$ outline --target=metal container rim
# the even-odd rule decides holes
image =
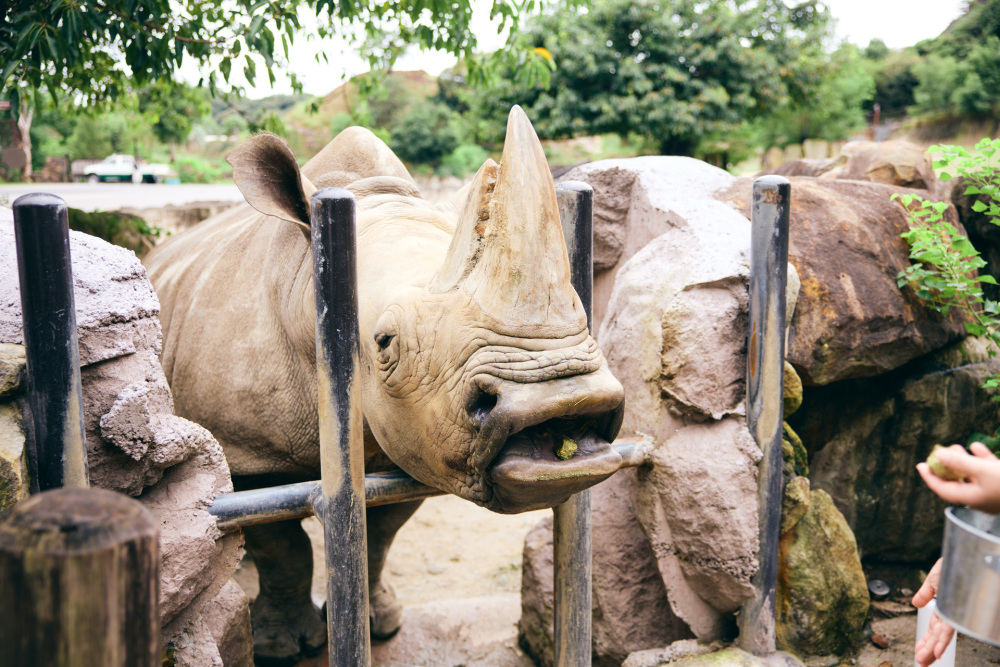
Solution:
[[[959,528],[996,546],[1000,547],[1000,536],[994,534],[986,531],[973,525],[963,517],[974,514],[982,514],[995,517],[998,515],[993,515],[966,507],[948,507],[944,512],[950,523]]]

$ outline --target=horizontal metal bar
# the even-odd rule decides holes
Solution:
[[[314,515],[313,499],[319,497],[321,484],[319,480],[217,495],[209,511],[216,517],[219,529],[225,532],[240,527],[285,520],[296,519]],[[366,506],[371,507],[430,497],[445,494],[438,489],[425,485],[401,472],[365,475],[365,492]],[[654,439],[646,436],[617,439],[612,445],[623,459],[622,468],[637,467],[648,463]]]

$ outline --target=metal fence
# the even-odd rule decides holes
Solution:
[[[371,661],[368,613],[365,505],[374,506],[442,494],[402,473],[365,476],[363,468],[362,417],[358,382],[359,350],[355,256],[355,200],[349,191],[330,187],[313,194],[311,205],[319,398],[325,408],[319,411],[322,480],[219,495],[210,509],[222,530],[316,514],[324,525],[327,578],[327,609],[329,665],[367,665]],[[87,487],[86,454],[65,202],[53,195],[23,195],[13,204],[29,378],[29,464],[35,491],[64,486]],[[774,599],[777,558],[777,523],[781,497],[781,416],[789,185],[782,177],[765,177],[754,185],[748,380],[748,423],[765,455],[761,463],[761,567],[755,582],[758,594],[740,614],[741,644],[758,654],[774,651]],[[591,665],[591,523],[589,491],[583,491],[555,508],[555,664],[560,667],[582,667]],[[587,184],[570,182],[557,187],[560,215],[571,261],[572,281],[584,305],[590,326],[592,305],[592,226],[593,190]],[[645,463],[644,450],[637,439],[615,441],[625,468]]]

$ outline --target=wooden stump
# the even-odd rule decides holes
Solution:
[[[153,667],[160,663],[158,599],[159,565],[157,520],[137,501],[121,494],[93,488],[62,488],[35,495],[13,508],[0,524],[0,664],[9,667]]]

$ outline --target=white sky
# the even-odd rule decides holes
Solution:
[[[961,15],[964,0],[932,0],[928,2],[915,2],[911,0],[824,0],[836,22],[835,39],[839,42],[845,40],[864,47],[874,38],[882,39],[890,48],[897,49],[912,45],[923,39],[934,37],[941,33],[951,21]],[[367,71],[366,63],[355,55],[351,46],[336,40],[308,40],[301,34],[291,48],[291,66],[302,82],[306,93],[322,96],[334,89],[349,77]],[[437,52],[421,52],[414,50],[397,61],[396,70],[424,69],[431,74],[438,74],[456,62],[453,57]],[[474,0],[473,26],[478,36],[481,50],[493,50],[504,43],[487,19],[491,0]],[[289,79],[281,72],[276,72],[277,80],[273,89],[268,85],[266,72],[259,61],[257,86],[247,89],[247,97],[258,98],[277,93],[291,93]],[[200,73],[193,67],[182,67],[182,77],[196,83]],[[321,49],[326,51],[330,64],[316,62],[315,56]],[[233,83],[242,84],[241,67],[233,67]]]

